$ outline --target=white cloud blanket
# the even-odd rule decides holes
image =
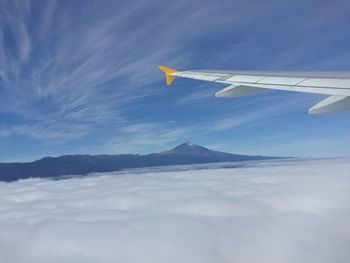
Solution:
[[[350,159],[331,160],[306,160],[286,162],[269,162],[253,163],[241,168],[218,169],[163,171],[146,170],[142,172],[133,171],[62,180],[29,179],[13,183],[0,183],[0,262],[10,263],[14,262],[39,263],[55,262],[64,263],[112,262],[131,263],[143,262],[158,263],[252,262],[267,263],[350,262]]]

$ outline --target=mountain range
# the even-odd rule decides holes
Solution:
[[[32,162],[22,163],[0,163],[0,181],[4,181],[9,182],[27,178],[53,178],[65,175],[84,175],[95,172],[106,172],[117,171],[122,169],[173,165],[194,164],[224,162],[233,162],[253,160],[262,160],[279,158],[280,157],[255,156],[225,153],[218,151],[211,150],[201,146],[187,142],[177,146],[173,149],[157,153],[153,153],[144,155],[134,154],[106,155],[67,155],[56,157],[46,157]]]

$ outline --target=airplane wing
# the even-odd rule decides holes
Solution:
[[[325,114],[346,111],[350,111],[350,72],[282,72],[224,71],[179,71],[162,66],[158,68],[165,73],[167,85],[171,85],[177,77],[194,79],[199,80],[228,84],[229,86],[215,93],[215,97],[238,97],[252,95],[263,92],[267,90],[282,90],[300,92],[323,94],[330,96],[315,105],[309,109],[309,114]]]

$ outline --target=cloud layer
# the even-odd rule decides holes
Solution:
[[[349,200],[350,196],[349,159],[332,160],[304,160],[288,162],[271,162],[251,163],[239,168],[194,170],[189,167],[182,171],[133,171],[57,181],[34,179],[0,184],[0,262],[7,262],[156,262],[270,262],[349,262],[350,232],[349,228],[350,216]]]

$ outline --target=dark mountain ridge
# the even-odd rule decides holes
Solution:
[[[45,178],[56,177],[64,175],[85,175],[94,172],[109,172],[123,169],[132,168],[173,165],[210,163],[219,162],[232,162],[254,160],[261,160],[278,158],[280,157],[256,156],[233,154],[216,151],[211,150],[201,146],[187,142],[177,146],[171,150],[144,155],[131,154],[109,155],[67,155],[56,157],[46,157],[32,162],[24,163],[0,163],[0,181],[10,182],[26,178]]]

